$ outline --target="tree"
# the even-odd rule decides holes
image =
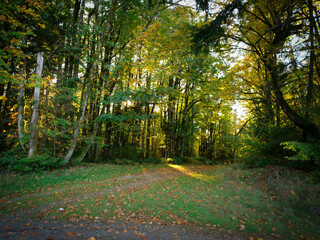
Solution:
[[[315,19],[313,15],[312,2],[300,1],[250,1],[246,2],[239,0],[235,0],[230,3],[226,4],[211,22],[199,29],[194,39],[200,46],[210,43],[218,43],[223,38],[227,39],[229,43],[240,42],[246,45],[246,50],[253,52],[258,59],[265,67],[270,77],[270,84],[276,99],[281,108],[288,118],[306,133],[310,134],[313,138],[318,139],[320,138],[319,128],[312,118],[305,117],[303,111],[293,108],[288,102],[284,95],[282,85],[284,81],[288,81],[289,72],[283,72],[283,64],[289,67],[292,62],[288,64],[285,63],[286,51],[293,48],[293,38],[301,40],[309,35],[311,43],[309,75],[309,88],[307,96],[307,104],[310,108],[310,101],[312,94],[312,87],[314,80],[310,80],[312,76],[314,56],[312,52],[315,47],[314,44],[315,37],[311,34],[313,31]],[[300,13],[305,13],[309,7],[309,13],[307,18]],[[305,48],[302,48],[294,50],[303,54]],[[295,53],[294,58],[297,63],[299,54]],[[299,91],[303,92],[304,88]]]
[[[35,80],[34,97],[33,107],[32,118],[30,124],[30,132],[29,149],[28,156],[29,158],[35,155],[35,142],[36,130],[39,117],[40,103],[40,85],[43,67],[43,52],[39,52],[37,55],[37,63]]]

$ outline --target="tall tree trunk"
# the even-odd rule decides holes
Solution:
[[[28,158],[32,157],[35,153],[35,143],[36,129],[39,117],[40,99],[40,86],[42,72],[43,66],[43,52],[39,52],[37,55],[37,65],[36,69],[37,81],[37,85],[34,90],[34,99],[33,108],[32,119],[30,125],[30,134],[29,149]]]
[[[310,58],[308,80],[308,85],[306,99],[306,108],[305,119],[309,119],[310,112],[310,108],[312,101],[313,91],[313,87],[314,67],[315,59],[314,40],[314,27],[313,8],[312,0],[308,0],[309,14],[310,34],[309,33],[310,41]],[[305,129],[303,132],[302,141],[306,141],[308,133]]]
[[[281,79],[281,78],[278,72],[278,66],[275,59],[276,55],[275,52],[279,47],[283,46],[286,40],[290,35],[292,30],[289,21],[284,24],[284,28],[278,29],[274,29],[273,32],[275,34],[274,38],[270,44],[270,45],[265,51],[267,55],[263,56],[262,60],[270,73],[272,86],[274,92],[277,100],[283,111],[291,121],[296,124],[299,128],[307,133],[311,136],[316,139],[320,139],[320,131],[317,125],[309,119],[300,114],[293,109],[288,103],[285,99],[282,92],[279,84]]]
[[[26,152],[26,150],[24,147],[23,141],[24,131],[24,90],[23,77],[24,79],[24,64],[20,64],[19,69],[19,85],[18,104],[18,132],[19,142],[23,150]]]
[[[73,136],[72,142],[68,152],[64,159],[66,163],[70,163],[69,162],[73,154],[76,147],[76,145],[79,134],[80,129],[85,118],[85,112],[87,107],[89,95],[90,91],[88,89],[88,91],[85,98],[82,108],[82,112],[78,125],[74,131]]]
[[[81,35],[82,34],[78,33],[77,43],[77,47],[79,52],[77,53],[75,62],[74,71],[74,78],[78,78],[79,73],[80,59],[81,51],[80,53],[81,41]],[[85,7],[85,4],[86,0],[82,0],[79,21],[80,25],[84,24],[83,23],[83,19]]]

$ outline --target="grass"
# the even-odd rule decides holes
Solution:
[[[311,184],[305,181],[307,174],[277,168],[255,169],[240,169],[233,166],[204,167],[205,171],[198,172],[198,166],[184,166],[168,165],[166,170],[181,171],[183,175],[142,186],[136,189],[120,189],[111,193],[87,199],[82,199],[64,206],[64,212],[59,211],[60,205],[47,211],[47,218],[66,219],[73,221],[90,220],[96,221],[112,219],[141,222],[155,222],[179,225],[193,225],[205,230],[222,229],[252,233],[259,233],[291,239],[312,238],[316,239],[320,234],[319,226],[320,222],[320,217],[305,210],[309,206],[319,206],[320,189],[319,184]],[[130,181],[119,181],[109,185],[102,185],[104,181],[121,174],[134,174],[165,166],[136,166],[95,165],[75,170],[66,170],[59,173],[59,180],[52,180],[52,176],[48,175],[51,188],[57,187],[62,188],[61,182],[67,178],[72,185],[90,181],[87,186],[89,192],[99,191],[108,187],[123,186]],[[57,197],[49,195],[43,198],[43,201],[55,201],[77,193],[67,190],[61,196]],[[86,177],[81,176],[80,172],[84,173]],[[57,173],[51,173],[54,177]],[[46,185],[40,185],[42,189]],[[13,191],[9,187],[9,192]]]
[[[53,190],[55,191],[63,188],[86,184],[90,183],[94,183],[107,180],[108,179],[125,175],[142,173],[146,167],[149,170],[164,167],[161,165],[140,165],[130,166],[106,164],[93,164],[95,165],[82,166],[69,169],[61,169],[50,172],[44,172],[28,174],[0,174],[0,198],[6,198],[14,196],[21,196],[37,192],[49,191]]]

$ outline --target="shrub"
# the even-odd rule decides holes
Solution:
[[[13,167],[18,161],[21,157],[26,157],[26,155],[22,148],[18,147],[16,148],[15,148],[2,154],[0,158],[0,170],[4,170],[6,169],[10,171]]]
[[[292,141],[288,142],[285,142],[281,143],[284,149],[290,150],[290,151],[294,153],[294,154],[290,156],[286,156],[287,160],[300,161],[313,161],[318,165],[320,165],[320,143],[317,141],[312,143],[310,142],[305,142]]]
[[[47,154],[45,154],[36,156],[30,158],[24,157],[20,159],[13,165],[13,169],[23,172],[35,171],[38,172],[44,170],[50,170],[59,168],[65,165],[66,164],[65,160],[61,157],[59,158],[55,158]]]

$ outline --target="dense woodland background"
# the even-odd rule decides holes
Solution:
[[[239,162],[255,166],[263,166],[267,164],[284,164],[306,169],[312,169],[320,164],[320,84],[320,3],[314,0],[230,0],[212,1],[200,0],[196,2],[151,0],[2,0],[0,4],[0,131],[1,167],[25,171],[54,168],[86,162],[112,162],[119,163],[158,162],[165,159],[179,163],[184,161],[195,160],[209,164],[224,162]],[[234,109],[241,104],[245,110],[245,116]]]

